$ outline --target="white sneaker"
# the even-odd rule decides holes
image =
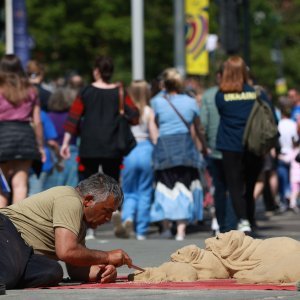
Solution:
[[[176,235],[175,240],[178,241],[182,241],[186,238],[184,236],[180,235]]]
[[[136,235],[136,239],[140,241],[146,240],[147,239],[145,235]]]
[[[125,229],[126,235],[129,237],[127,238],[134,237],[134,225],[132,220],[129,219],[127,220],[122,224]]]
[[[214,217],[212,218],[211,227],[213,236],[215,236],[219,234],[220,232],[219,224],[218,223],[216,217]]]
[[[126,232],[126,231],[122,223],[121,217],[121,213],[119,211],[115,211],[112,216],[112,220],[114,227],[114,233],[116,237],[121,238],[127,238],[129,237]]]
[[[94,230],[90,228],[88,228],[86,234],[85,239],[86,241],[89,240],[95,239]]]
[[[298,206],[293,206],[295,207],[290,207],[289,209],[296,214],[299,214],[300,211]]]
[[[163,231],[160,235],[161,238],[165,239],[169,239],[173,237],[173,236],[170,229]]]
[[[214,218],[213,216],[211,224],[211,229],[216,232],[219,232],[219,225],[217,220],[215,216]]]
[[[245,219],[241,219],[239,223],[238,224],[237,229],[238,231],[247,232],[251,232],[251,229],[249,221]]]

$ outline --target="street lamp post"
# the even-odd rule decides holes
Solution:
[[[131,11],[132,17],[131,15],[132,38],[132,74],[133,80],[140,80],[144,79],[144,15],[143,11],[144,9],[143,0],[131,0]]]
[[[5,0],[5,29],[6,49],[6,54],[10,54],[14,53],[13,33],[13,0]]]
[[[184,17],[184,0],[175,0],[174,3],[174,50],[175,66],[181,74],[183,76],[187,75],[186,74],[185,65],[185,39],[184,26],[185,22]]]
[[[243,0],[243,11],[244,29],[243,27],[244,32],[243,45],[244,51],[243,49],[244,54],[244,58],[246,63],[250,68],[251,61],[250,63],[250,30],[249,21],[250,23],[249,16],[249,0]]]

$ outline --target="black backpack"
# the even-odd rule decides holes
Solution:
[[[247,121],[243,137],[243,144],[247,150],[259,156],[261,156],[267,153],[274,147],[278,146],[278,139],[279,135],[278,128],[273,111],[268,103],[262,100],[257,91],[257,97]]]

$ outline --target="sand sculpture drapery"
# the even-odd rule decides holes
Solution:
[[[189,245],[179,249],[172,254],[170,261],[165,263],[158,267],[151,268],[147,268],[145,273],[136,272],[131,276],[131,280],[144,282],[185,281],[194,281],[208,279],[220,279],[233,278],[240,282],[249,283],[290,283],[300,280],[300,242],[287,237],[280,237],[265,239],[255,239],[238,231],[231,231],[205,240],[206,247],[203,250],[195,245]]]

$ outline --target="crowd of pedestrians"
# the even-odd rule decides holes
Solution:
[[[44,82],[45,70],[39,62],[31,60],[24,70],[18,57],[14,55],[5,55],[0,62],[0,166],[2,173],[0,196],[0,207],[5,207],[32,195],[57,186],[72,186],[98,172],[106,174],[119,181],[124,193],[124,202],[112,216],[116,237],[127,238],[134,237],[139,240],[147,240],[150,223],[158,225],[161,239],[185,240],[187,226],[195,224],[204,219],[205,197],[211,192],[219,232],[225,232],[235,229],[249,233],[257,230],[255,202],[262,196],[267,214],[282,213],[288,210],[298,213],[298,197],[300,190],[300,164],[297,157],[300,151],[299,141],[300,127],[300,95],[296,88],[290,89],[285,98],[272,103],[269,93],[250,78],[249,70],[242,58],[238,56],[229,57],[222,65],[216,75],[216,85],[195,90],[174,67],[164,70],[156,81],[135,80],[125,87],[119,82],[112,82],[114,63],[110,57],[102,56],[96,58],[92,70],[93,82],[86,84],[81,76],[75,72],[70,73],[64,85],[50,88]],[[258,96],[272,107],[278,123],[278,146],[265,155],[259,156],[249,151],[242,143],[244,130],[254,103]],[[137,144],[125,158],[117,145],[118,120],[120,113],[120,100],[124,93],[125,115]],[[86,238],[94,238],[94,228],[89,228]],[[4,181],[8,182],[10,188],[6,191]],[[207,183],[206,177],[213,179]]]

